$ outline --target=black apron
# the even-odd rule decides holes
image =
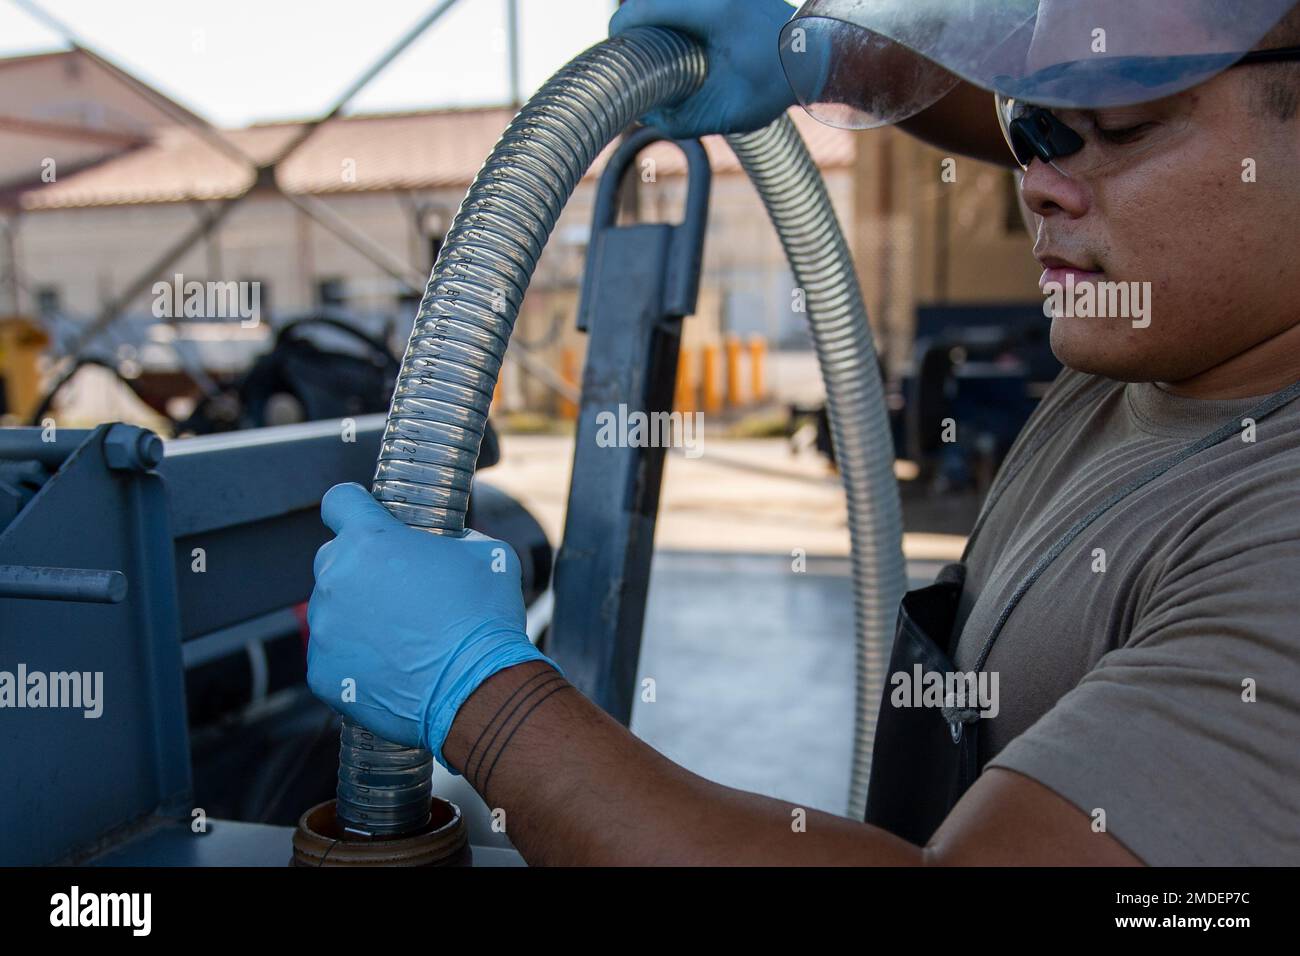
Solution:
[[[980,773],[979,710],[973,707],[893,707],[887,680],[876,727],[865,820],[917,845],[924,845]],[[942,687],[944,675],[962,672],[950,659],[956,645],[955,620],[972,545],[998,498],[1039,450],[1067,424],[1078,410],[1091,406],[1091,397],[1113,384],[1103,380],[1083,389],[1071,402],[1073,409],[1025,451],[1019,462],[992,490],[958,563],[944,566],[933,585],[906,594],[900,606],[888,674],[937,674]],[[973,670],[981,673],[997,638],[1024,594],[1061,553],[1096,520],[1134,493],[1191,458],[1241,432],[1240,420],[1234,420],[1145,470],[1073,524],[1039,560],[1014,589],[981,648]],[[1264,400],[1240,416],[1259,422],[1300,395],[1300,382]]]

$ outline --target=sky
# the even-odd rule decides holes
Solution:
[[[216,124],[227,127],[317,115],[420,18],[437,5],[436,0],[34,0],[42,9],[71,28],[85,45]],[[346,111],[350,113],[505,103],[509,98],[506,16],[507,0],[461,0],[357,96]],[[604,38],[617,0],[519,0],[522,86],[525,97],[580,51]],[[10,0],[0,0],[0,57],[67,47],[58,35]]]

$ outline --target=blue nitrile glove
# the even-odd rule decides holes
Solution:
[[[309,605],[308,684],[316,695],[334,709],[390,742],[427,748],[450,772],[441,749],[459,708],[480,684],[500,669],[540,659],[560,669],[530,643],[526,635],[519,560],[511,546],[473,531],[462,537],[441,536],[410,528],[394,517],[359,484],[342,484],[330,489],[321,503],[322,520],[337,536],[319,549],[314,562],[315,587]]]
[[[706,48],[710,71],[702,88],[677,107],[650,112],[642,121],[677,139],[697,138],[709,134],[747,133],[766,127],[794,104],[795,98],[783,70],[779,53],[779,32],[795,11],[785,0],[628,0],[614,15],[610,23],[611,37],[634,27],[655,26],[675,29],[698,40]]]

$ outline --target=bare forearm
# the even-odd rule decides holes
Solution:
[[[677,766],[629,733],[542,662],[510,667],[483,684],[461,709],[443,749],[447,760],[461,771],[490,806],[504,810],[508,836],[530,863],[557,865],[755,865],[920,864],[921,850],[880,830],[827,814],[714,784]]]

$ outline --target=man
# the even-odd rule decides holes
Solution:
[[[1300,130],[1294,44],[1300,44],[1300,18],[1287,0],[1252,18],[1217,0],[1168,5],[990,2],[967,20],[909,32],[899,27],[915,0],[813,0],[803,12],[846,11],[839,20],[794,20],[779,0],[631,0],[613,21],[615,32],[644,24],[672,26],[697,36],[710,52],[709,84],[690,101],[649,118],[678,136],[759,128],[791,104],[776,53],[779,31],[786,74],[809,111],[848,126],[888,121],[966,154],[991,158],[997,126],[979,118],[993,89],[1032,219],[1046,288],[1055,293],[1052,348],[1067,367],[1008,456],[959,573],[938,585],[951,600],[951,632],[927,636],[956,669],[1000,675],[997,716],[944,713],[978,776],[958,784],[933,821],[908,808],[932,796],[909,788],[911,769],[887,753],[907,741],[903,730],[878,740],[868,824],[809,811],[804,832],[791,827],[791,805],[713,784],[669,762],[587,701],[524,637],[517,565],[492,573],[502,546],[485,538],[446,539],[405,528],[357,485],[331,490],[322,517],[338,536],[317,555],[309,681],[321,698],[392,741],[426,746],[507,815],[511,840],[531,864],[1069,864],[1300,863],[1300,467],[1300,275]],[[1145,296],[1146,315],[1082,315],[1083,289],[1109,283]],[[918,57],[897,87],[901,37]],[[880,726],[905,719],[887,692]],[[357,703],[339,703],[340,681],[356,679]],[[837,58],[819,63],[790,58],[819,47]],[[1132,84],[1160,98],[1134,99]]]

